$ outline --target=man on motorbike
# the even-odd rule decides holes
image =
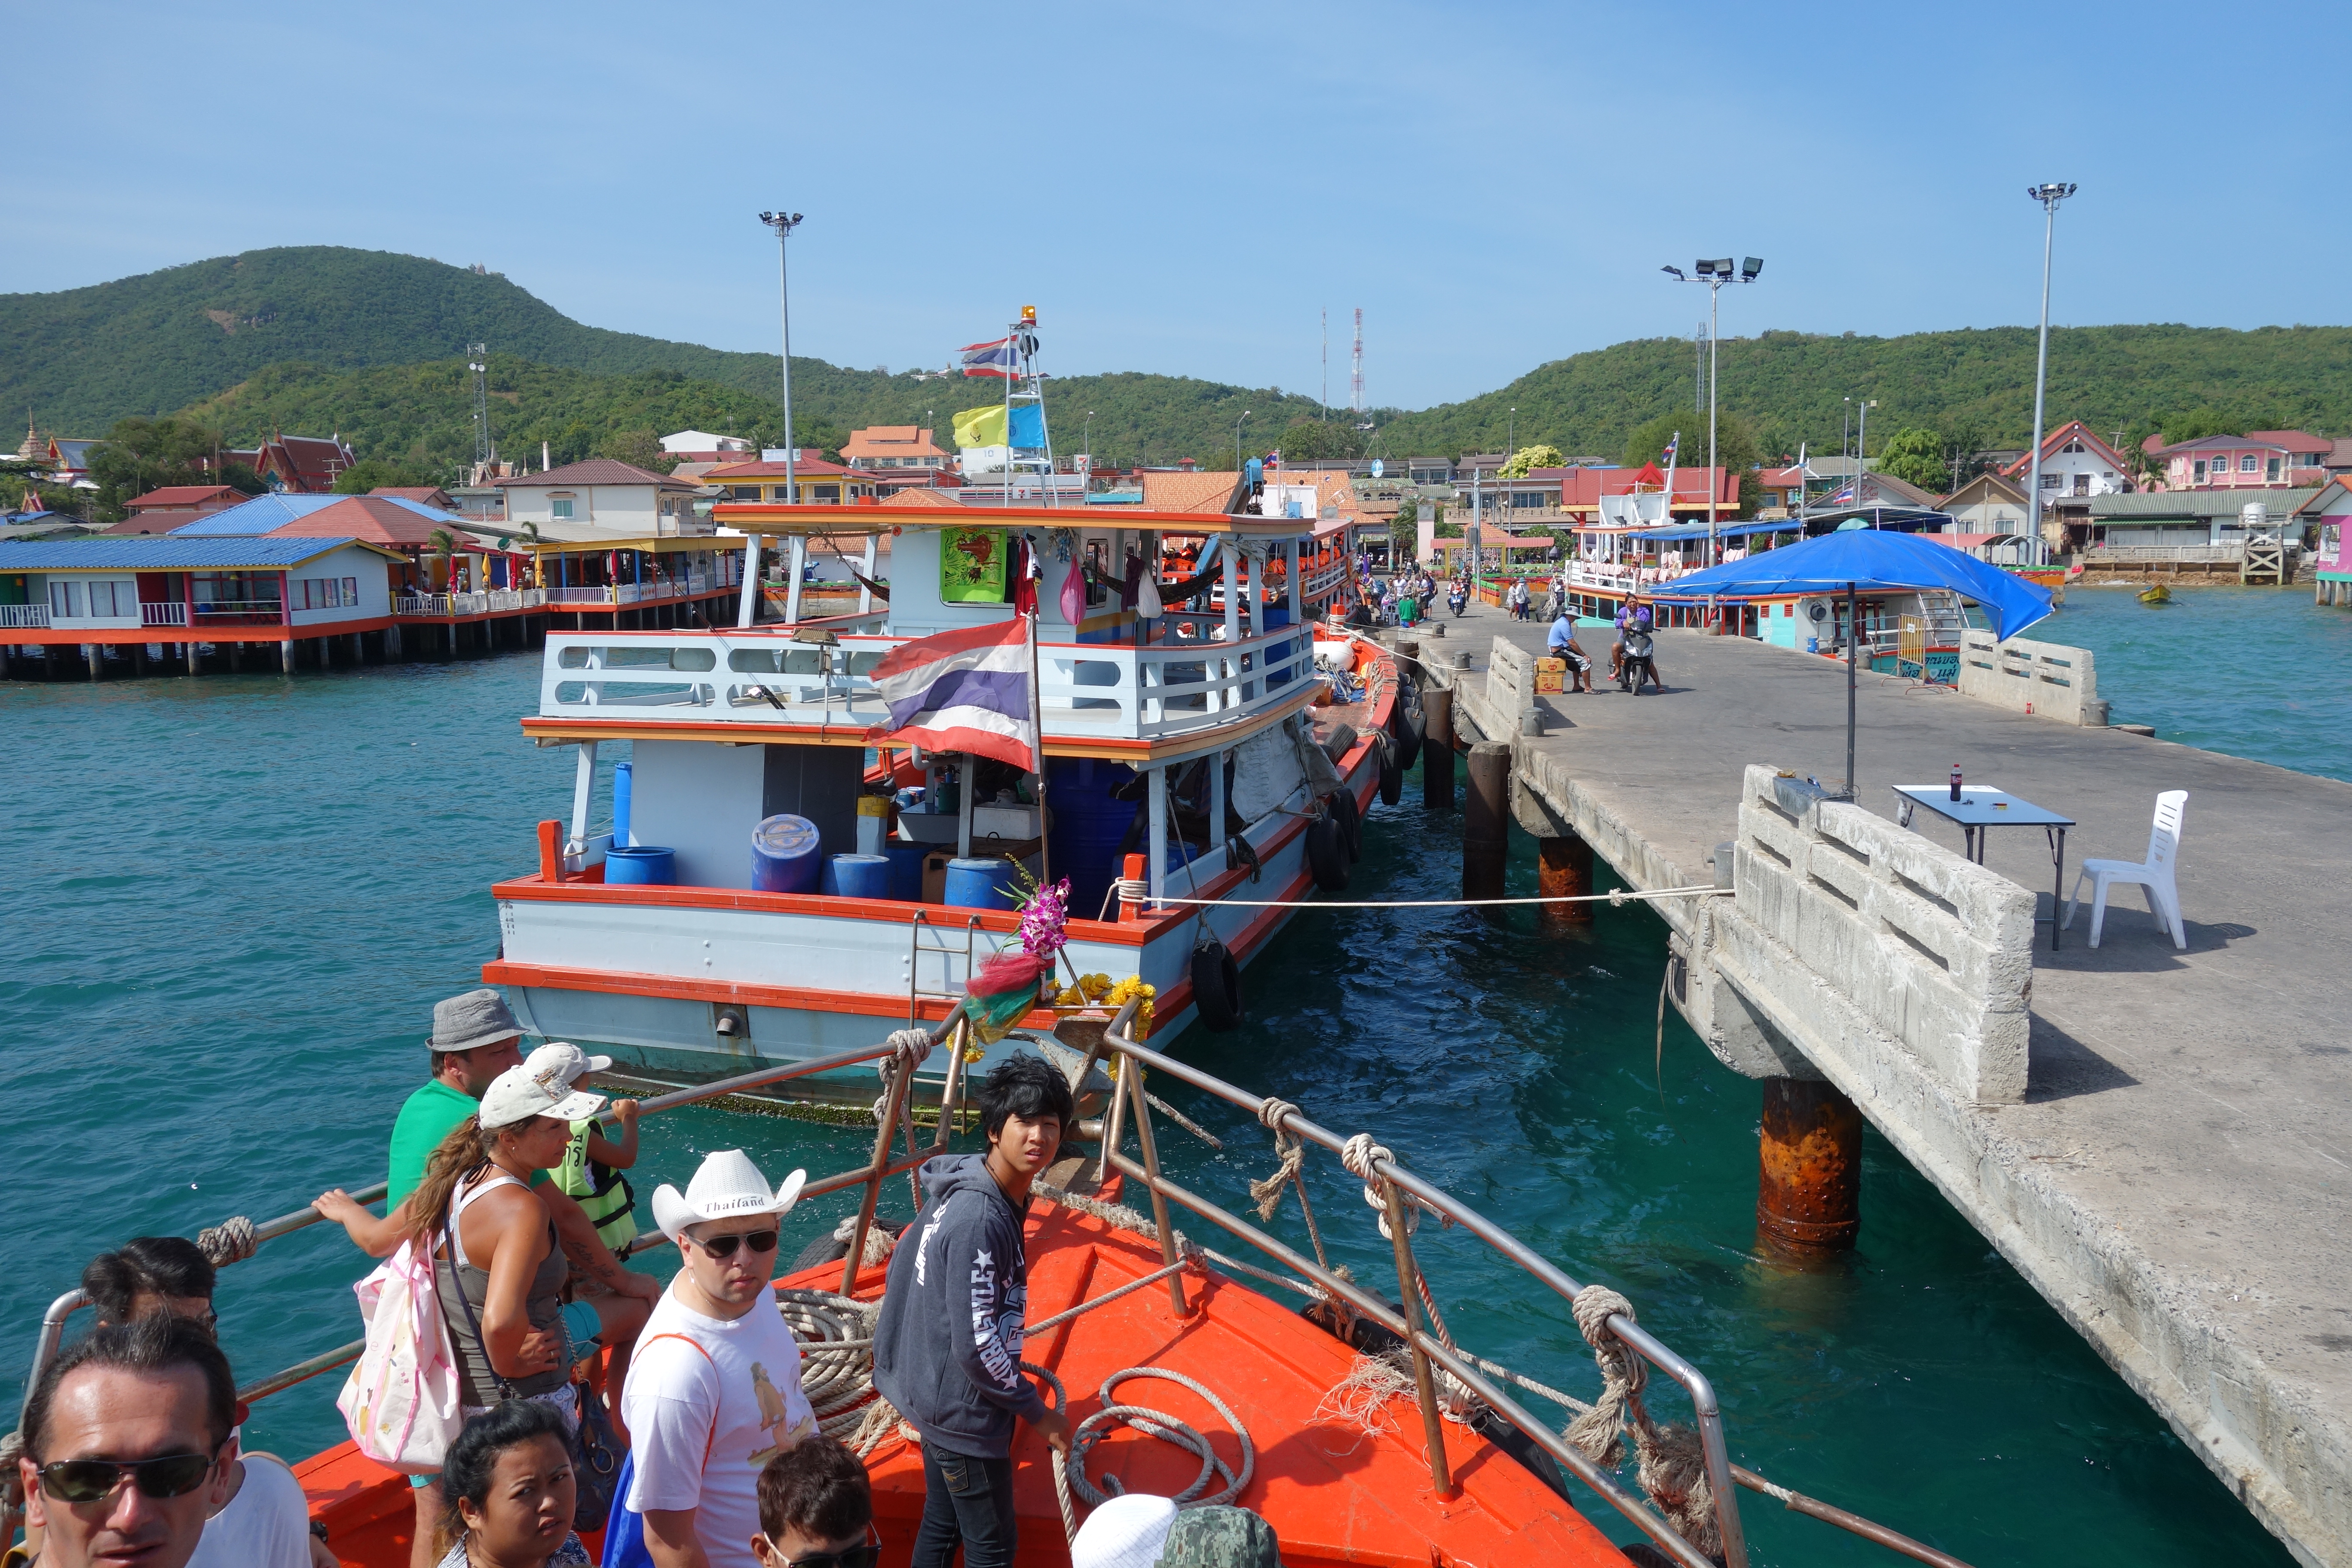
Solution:
[[[1654,617],[1650,606],[1641,602],[1637,596],[1628,596],[1614,620],[1618,638],[1612,650],[1612,675],[1619,680],[1622,690],[1637,691],[1644,670],[1653,687],[1663,692],[1662,679],[1656,664],[1653,639]],[[1629,661],[1639,661],[1636,666],[1629,670]]]

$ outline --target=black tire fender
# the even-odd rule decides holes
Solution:
[[[1344,785],[1327,799],[1330,816],[1339,822],[1348,860],[1351,864],[1361,860],[1362,840],[1360,809],[1352,785]]]
[[[1200,1022],[1212,1032],[1229,1032],[1240,1026],[1244,1016],[1240,968],[1231,951],[1216,937],[1208,934],[1194,949],[1190,970],[1193,1001]]]
[[[1347,889],[1351,874],[1341,827],[1334,816],[1327,815],[1310,820],[1304,835],[1304,856],[1318,889],[1334,893]]]
[[[1401,798],[1403,781],[1403,768],[1398,758],[1399,748],[1393,738],[1386,733],[1378,733],[1375,738],[1380,752],[1380,773],[1379,797],[1384,805],[1396,805]]]
[[[1399,769],[1409,771],[1418,760],[1426,734],[1425,721],[1422,708],[1400,709],[1391,717],[1391,731],[1396,742]]]

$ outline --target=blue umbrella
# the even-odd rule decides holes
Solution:
[[[2048,590],[1924,536],[1864,528],[1836,532],[1686,575],[1654,591],[1656,599],[1683,602],[1845,593],[1848,607],[1848,798],[1853,795],[1856,669],[1854,600],[1856,594],[1948,590],[1979,603],[1998,638],[2011,638],[2053,612]]]

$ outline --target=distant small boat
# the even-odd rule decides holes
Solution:
[[[2171,591],[2168,585],[2155,584],[2138,592],[2137,597],[2141,603],[2153,605],[2168,605],[2171,601]]]

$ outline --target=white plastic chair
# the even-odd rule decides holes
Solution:
[[[2088,858],[2080,866],[2077,882],[2061,929],[2070,928],[2080,899],[2082,879],[2093,880],[2094,892],[2089,946],[2098,948],[2111,884],[2140,884],[2152,912],[2171,936],[2177,949],[2185,949],[2186,942],[2176,881],[2176,862],[2188,796],[2187,791],[2170,791],[2158,794],[2146,861],[2142,863]]]

